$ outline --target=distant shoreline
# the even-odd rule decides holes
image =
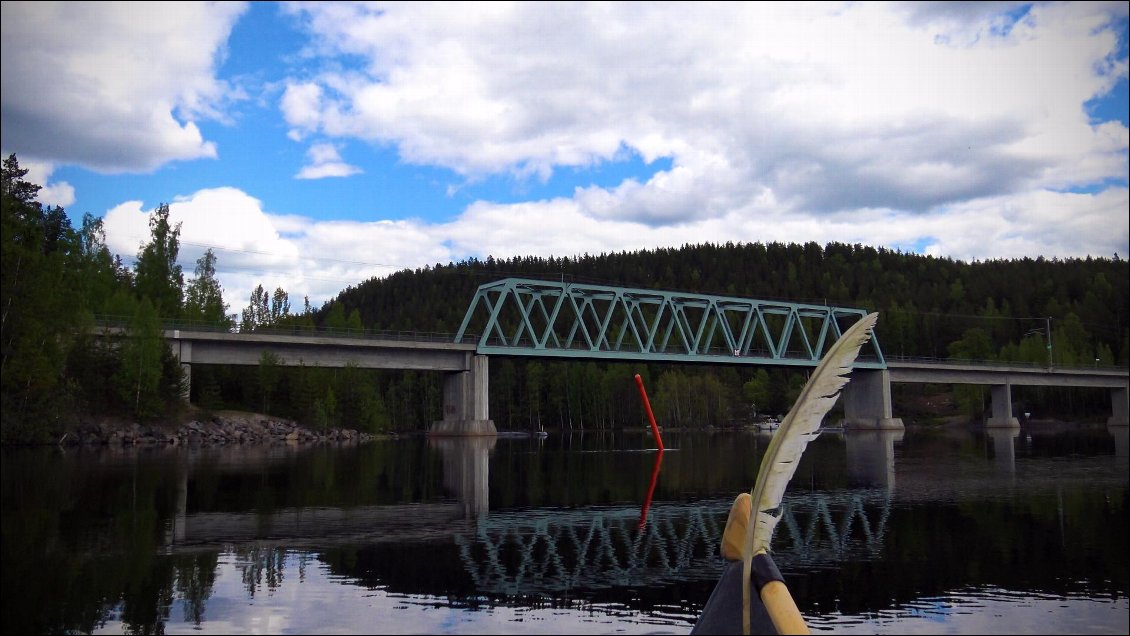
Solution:
[[[309,428],[287,418],[246,411],[230,410],[205,411],[193,406],[171,422],[141,423],[118,417],[89,418],[61,436],[55,443],[60,446],[95,446],[99,445],[130,446],[212,446],[266,444],[356,443],[394,437],[394,435],[376,435],[346,428],[333,428],[322,431]],[[9,444],[4,446],[45,444]]]
[[[190,407],[174,420],[152,423],[142,423],[119,417],[89,417],[53,441],[29,442],[4,442],[3,447],[59,445],[64,446],[220,446],[266,444],[358,443],[386,439],[397,439],[418,433],[371,434],[348,428],[312,429],[290,419],[248,411],[226,410],[206,411],[197,407]],[[1097,421],[1071,421],[1054,418],[1021,419],[1021,428],[1041,428],[1097,426],[1104,423]],[[906,428],[930,428],[977,427],[979,423],[960,416],[949,416],[932,422],[906,421]],[[663,433],[709,432],[724,433],[756,430],[749,424],[736,424],[732,426],[698,428],[679,426],[660,426]],[[642,435],[652,436],[648,427],[627,427],[620,429],[576,429],[545,432],[550,435],[577,433]],[[499,437],[534,437],[540,434],[523,431],[499,431]]]

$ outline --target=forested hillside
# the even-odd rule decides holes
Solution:
[[[374,329],[456,332],[479,285],[505,277],[526,277],[854,307],[882,312],[877,332],[886,357],[955,358],[1048,363],[1047,337],[1051,335],[1053,363],[1060,366],[1125,366],[1130,352],[1130,266],[1118,254],[1108,259],[1018,259],[968,263],[858,245],[809,243],[698,245],[634,252],[547,259],[531,257],[478,260],[402,272],[346,289],[322,313],[356,314],[360,323]],[[639,423],[631,377],[641,371],[655,392],[653,403],[666,423],[692,426],[719,425],[749,416],[751,407],[774,415],[788,409],[804,380],[800,373],[768,370],[558,362],[492,359],[491,414],[502,427],[614,427]],[[1102,414],[1109,410],[1109,395],[1077,391],[1016,388],[1017,400],[1040,413],[1074,416],[1082,409]],[[987,391],[969,387],[955,389],[957,402],[974,418],[987,402]]]
[[[105,248],[100,220],[86,215],[81,229],[72,228],[63,208],[47,208],[33,201],[40,186],[26,182],[14,154],[3,162],[3,321],[2,436],[5,441],[52,440],[90,415],[111,414],[138,419],[165,419],[178,409],[183,382],[178,363],[160,337],[161,323],[189,321],[244,331],[275,329],[399,330],[454,335],[479,285],[510,276],[855,307],[881,312],[877,333],[886,356],[1004,360],[1063,366],[1126,366],[1130,353],[1130,267],[1124,258],[994,260],[970,263],[846,244],[705,244],[634,252],[559,258],[522,257],[441,264],[358,283],[322,307],[292,312],[287,291],[255,289],[237,322],[228,318],[213,252],[205,252],[187,281],[178,262],[179,227],[170,226],[167,205],[159,206],[150,223],[151,236],[130,268]],[[494,357],[491,362],[491,415],[500,429],[611,429],[644,424],[633,376],[642,374],[658,417],[665,426],[721,426],[787,410],[805,380],[802,372],[779,369],[550,361]],[[421,431],[441,415],[442,377],[436,374],[282,366],[267,352],[254,370],[194,365],[191,400],[206,409],[241,408],[290,417],[316,428],[347,426],[369,431]],[[1099,390],[1014,387],[1014,399],[1042,417],[1099,417],[1110,413],[1109,395]],[[942,390],[951,394],[959,408],[973,420],[985,409],[988,391],[977,388],[896,387],[896,414],[930,420],[932,412],[910,413],[916,393]],[[91,336],[96,319],[107,315],[127,317],[125,337]]]
[[[1051,317],[1054,329],[1068,329],[1055,361],[1065,364],[1088,362],[1105,355],[1109,362],[1127,360],[1128,265],[1125,259],[1014,260],[967,263],[857,245],[808,243],[804,244],[687,245],[681,248],[556,259],[526,258],[476,260],[396,273],[385,279],[374,279],[343,291],[337,299],[347,314],[356,309],[364,326],[385,329],[455,332],[479,284],[507,277],[525,277],[864,308],[884,313],[878,332],[888,355],[949,357],[949,344],[962,338],[968,329],[982,328],[991,339],[993,359],[1007,343],[1019,343],[1028,331],[1045,328],[1045,317]]]

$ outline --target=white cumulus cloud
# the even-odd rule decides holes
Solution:
[[[256,183],[192,183],[170,205],[181,223],[185,273],[206,246],[215,246],[229,304],[238,312],[256,284],[320,302],[374,275],[469,257],[568,256],[709,242],[840,242],[899,247],[960,259],[1127,255],[1128,129],[1122,121],[1095,121],[1087,106],[1127,78],[1127,60],[1120,47],[1128,12],[1126,2],[1000,3],[351,3],[317,2],[278,5],[306,39],[262,99],[277,99],[277,120],[263,125],[300,153],[248,151],[264,165]],[[69,183],[49,183],[53,166],[77,164],[99,171],[147,171],[179,160],[216,158],[218,148],[200,132],[203,121],[229,121],[226,105],[239,94],[216,71],[236,21],[249,12],[241,3],[5,3],[3,7],[3,145],[46,176],[41,200],[67,201]],[[265,210],[260,198],[272,195],[269,171],[334,208],[333,186],[353,186],[388,165],[386,150],[421,181],[454,174],[448,193],[490,180],[542,184],[564,173],[600,175],[630,158],[662,166],[643,175],[583,180],[572,191],[471,201],[457,213],[427,220],[427,209],[385,219],[371,210]],[[148,235],[144,204],[128,200],[106,212],[107,235],[115,251],[132,256]]]
[[[164,2],[137,3],[43,2],[3,2],[0,48],[3,57],[1,97],[3,112],[3,141],[5,150],[18,153],[23,158],[78,164],[103,172],[151,171],[171,161],[216,157],[215,144],[203,138],[197,122],[202,119],[224,119],[221,106],[229,96],[226,84],[215,77],[215,67],[233,25],[245,8],[244,3]]]
[[[362,170],[343,161],[336,147],[332,144],[323,143],[314,145],[306,152],[309,163],[300,170],[296,177],[300,179],[317,179],[329,177],[345,177],[361,173]]]

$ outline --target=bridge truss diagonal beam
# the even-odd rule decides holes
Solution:
[[[456,343],[475,343],[479,354],[624,360],[816,366],[833,343],[867,311],[860,309],[676,292],[514,278],[508,278],[479,286],[455,338]],[[873,337],[854,365],[863,369],[887,367],[877,338]]]

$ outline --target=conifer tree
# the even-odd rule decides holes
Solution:
[[[162,203],[152,214],[149,219],[151,240],[139,251],[135,268],[135,288],[139,297],[149,299],[160,316],[164,318],[179,318],[182,311],[184,278],[181,266],[177,262],[179,251],[179,239],[181,224],[172,225],[169,220],[170,210],[168,204]]]
[[[218,326],[230,327],[230,320],[227,314],[228,306],[223,300],[223,289],[216,275],[216,256],[210,247],[197,261],[194,272],[195,278],[189,282],[185,294],[185,302],[184,317],[190,320],[199,321]]]

